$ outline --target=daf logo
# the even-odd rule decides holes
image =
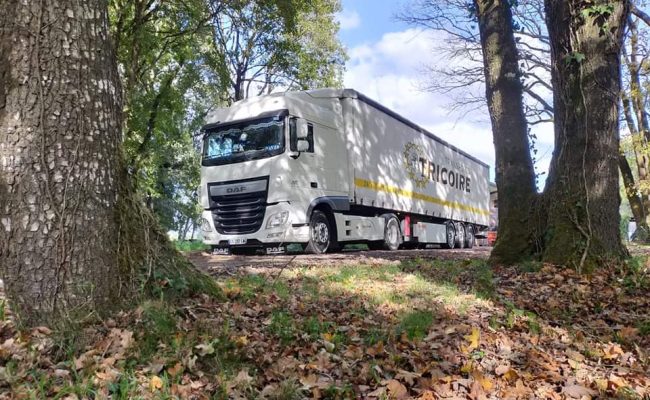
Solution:
[[[230,187],[226,189],[226,193],[231,194],[236,193],[240,193],[246,191],[246,187],[245,186],[242,186],[238,187]]]

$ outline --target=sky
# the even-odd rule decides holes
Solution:
[[[359,91],[385,105],[436,135],[489,164],[491,180],[494,181],[494,150],[489,115],[486,108],[469,112],[451,111],[452,95],[425,92],[422,88],[425,82],[425,68],[450,62],[440,56],[440,49],[446,45],[444,34],[422,29],[397,20],[394,16],[404,9],[408,0],[389,1],[385,0],[342,0],[343,11],[338,16],[340,27],[339,37],[347,49],[349,57],[344,78],[345,86]],[[536,164],[537,172],[547,172],[553,145],[553,129],[551,124],[542,124],[532,128],[538,139],[537,146],[539,160]],[[541,189],[545,180],[542,176],[539,185]]]

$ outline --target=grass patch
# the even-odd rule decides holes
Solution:
[[[398,327],[398,335],[405,333],[410,340],[417,339],[421,339],[425,337],[434,321],[434,317],[432,313],[428,311],[420,311],[418,310],[407,313],[402,317]]]
[[[642,336],[646,336],[650,335],[650,319],[647,319],[643,321],[639,321],[637,324],[637,329],[639,330],[639,334]]]
[[[388,339],[388,334],[386,331],[379,328],[372,328],[367,330],[363,336],[364,343],[368,346],[373,346],[381,342],[386,343]]]
[[[390,282],[400,271],[399,266],[388,265],[384,266],[370,266],[361,265],[357,266],[347,266],[341,267],[337,273],[327,276],[326,279],[331,282],[344,283],[342,284],[353,285],[357,281],[369,281]]]
[[[622,283],[629,293],[633,294],[650,288],[650,275],[649,271],[646,267],[648,261],[647,257],[636,256],[631,258],[621,265],[621,269],[619,273],[622,277]]]
[[[320,338],[322,334],[327,333],[331,331],[335,324],[331,322],[327,321],[322,321],[316,316],[311,316],[305,320],[302,330],[309,335],[311,339],[316,339]]]
[[[296,331],[295,322],[292,316],[285,311],[277,310],[272,312],[270,324],[268,328],[270,333],[279,338],[283,344],[288,344],[294,339]]]
[[[275,281],[270,287],[270,290],[274,292],[279,298],[283,300],[287,300],[290,296],[290,290],[288,286],[283,282],[279,281]]]
[[[140,354],[140,361],[149,360],[157,351],[159,344],[166,344],[171,342],[177,331],[177,319],[173,311],[167,303],[159,301],[148,301],[143,304],[142,311],[141,321],[138,325],[137,343]]]
[[[174,241],[175,248],[179,251],[185,252],[196,251],[202,251],[209,250],[210,246],[205,244],[201,241],[197,240],[186,240],[180,241],[176,240],[178,241]]]
[[[489,299],[493,298],[496,292],[492,270],[488,264],[483,260],[429,260],[415,259],[402,262],[400,267],[402,271],[416,274],[425,280],[456,287],[466,287],[472,291],[478,296],[485,299]],[[451,292],[447,295],[454,296]]]
[[[543,267],[543,263],[539,261],[530,260],[521,263],[517,265],[517,269],[522,272],[527,273],[535,273],[540,271]]]
[[[532,334],[540,334],[542,330],[538,317],[535,313],[517,308],[514,304],[508,301],[503,301],[506,308],[506,312],[504,321],[500,323],[496,322],[494,325],[499,325],[508,329],[513,329],[521,324],[526,330]],[[493,321],[491,320],[489,325],[493,326]]]
[[[297,400],[305,398],[303,388],[297,380],[293,378],[282,380],[269,396],[268,398],[272,400]]]

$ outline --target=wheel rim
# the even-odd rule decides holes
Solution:
[[[325,251],[329,244],[330,239],[329,238],[329,229],[327,225],[324,221],[317,221],[312,228],[312,239],[320,251]]]
[[[394,246],[398,244],[398,235],[399,237],[397,225],[394,219],[391,219],[389,223],[388,228],[386,234],[386,239],[387,243],[394,247]]]
[[[471,245],[474,237],[473,236],[473,229],[470,227],[468,227],[466,231],[466,241],[468,245]]]
[[[463,248],[466,235],[465,237],[465,229],[463,224],[458,224],[457,234],[457,238],[460,245],[461,248],[462,246]]]
[[[455,231],[453,227],[454,226],[448,225],[447,228],[447,242],[448,246],[452,247],[454,246],[455,238]]]

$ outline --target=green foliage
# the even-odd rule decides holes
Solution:
[[[110,31],[116,47],[125,100],[125,127],[124,144],[127,166],[137,184],[138,189],[157,216],[164,229],[177,231],[182,241],[197,224],[201,210],[198,200],[200,162],[198,133],[210,108],[226,105],[229,101],[269,91],[279,86],[304,89],[322,86],[337,86],[341,83],[345,52],[337,37],[338,26],[333,16],[340,10],[339,0],[291,0],[214,2],[206,0],[175,0],[160,2],[141,0],[109,0]]]
[[[221,56],[211,47],[210,30],[206,23],[211,12],[210,3],[204,0],[153,2],[141,0],[111,0],[109,4],[110,28],[117,50],[119,69],[123,83],[126,121],[124,143],[127,165],[149,207],[154,210],[165,230],[177,230],[182,240],[191,224],[196,221],[200,212],[196,188],[199,184],[199,158],[194,138],[209,108],[218,103],[224,88],[220,77],[223,71]]]
[[[585,20],[589,17],[609,17],[614,11],[614,5],[608,3],[605,4],[597,4],[584,8],[581,12],[581,14]]]
[[[195,240],[181,240],[173,242],[177,250],[185,252],[196,251],[204,251],[209,249],[210,247],[201,241]]]
[[[573,52],[566,55],[564,61],[565,59],[566,64],[577,63],[575,64],[580,64],[585,60],[585,56],[583,53],[577,52]]]
[[[336,0],[272,0],[270,1],[236,1],[228,4],[213,20],[215,32],[215,47],[224,55],[229,75],[228,81],[231,88],[230,99],[234,101],[271,91],[278,87],[305,89],[326,86],[337,86],[341,84],[343,67],[346,57],[342,46],[337,37],[338,27],[334,17],[340,9],[340,2]]]
[[[647,267],[648,259],[647,257],[636,256],[627,260],[623,263],[619,265],[619,269],[618,273],[621,277],[621,281],[623,285],[630,293],[641,292],[650,289],[650,271]]]

